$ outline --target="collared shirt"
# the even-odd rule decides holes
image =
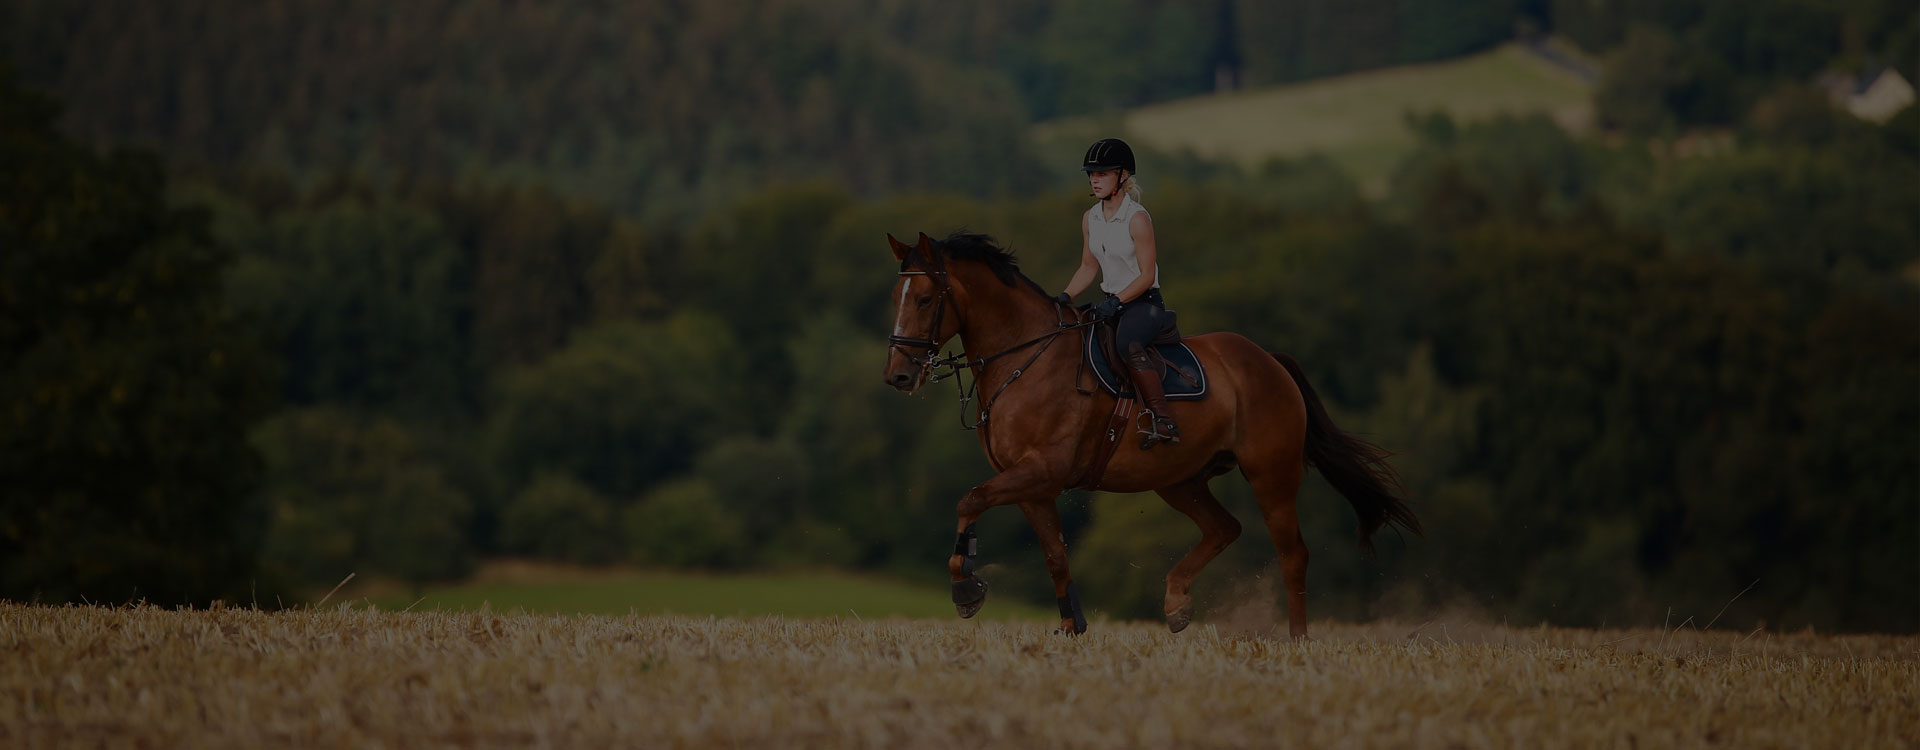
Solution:
[[[1135,254],[1135,245],[1130,232],[1130,220],[1137,213],[1146,213],[1146,209],[1127,194],[1111,219],[1106,218],[1101,203],[1096,202],[1087,214],[1088,240],[1090,250],[1099,263],[1102,271],[1101,290],[1110,294],[1116,294],[1125,289],[1139,277],[1142,272]],[[1152,288],[1159,288],[1159,275],[1156,263]]]

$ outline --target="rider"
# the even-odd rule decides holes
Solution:
[[[1133,382],[1150,417],[1150,430],[1143,430],[1142,449],[1160,442],[1179,443],[1179,434],[1166,401],[1159,368],[1147,352],[1148,343],[1163,327],[1166,313],[1159,287],[1156,241],[1150,216],[1138,201],[1140,192],[1134,155],[1126,143],[1113,137],[1096,141],[1086,152],[1082,165],[1097,203],[1082,216],[1083,247],[1080,266],[1057,300],[1066,305],[1092,282],[1097,272],[1101,278],[1100,288],[1109,295],[1094,306],[1094,314],[1105,319],[1116,317],[1116,343],[1126,352]]]

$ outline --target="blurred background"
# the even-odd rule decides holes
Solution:
[[[1429,538],[1383,537],[1377,559],[1358,554],[1348,507],[1312,474],[1303,499],[1314,618],[1369,619],[1451,611],[1517,624],[1920,630],[1920,117],[1920,13],[1909,0],[1285,0],[919,3],[909,0],[638,0],[634,2],[9,0],[0,10],[0,399],[0,596],[14,600],[289,605],[320,600],[351,572],[367,599],[458,606],[463,597],[567,611],[805,612],[839,592],[873,590],[865,611],[942,613],[955,501],[991,473],[943,385],[903,397],[880,384],[894,267],[883,236],[982,230],[1012,247],[1041,286],[1062,287],[1077,261],[1082,149],[1102,135],[1133,142],[1162,247],[1164,289],[1188,333],[1231,329],[1298,358],[1341,424],[1391,449]],[[1062,498],[1078,586],[1096,613],[1158,619],[1163,576],[1198,531],[1154,497],[1071,493]],[[1249,532],[1200,578],[1201,616],[1273,607],[1273,553],[1243,480],[1231,473],[1213,485]],[[1010,510],[987,514],[981,541],[999,612],[1046,611],[1051,587],[1025,519]]]

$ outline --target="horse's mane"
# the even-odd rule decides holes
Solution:
[[[1012,250],[1000,247],[991,236],[978,233],[970,233],[963,229],[954,232],[944,239],[933,241],[932,247],[936,255],[944,255],[949,259],[982,262],[1004,283],[1012,288],[1022,284],[1043,297],[1051,297],[1046,290],[1019,270],[1017,260]],[[903,269],[914,260],[911,256],[903,264]]]

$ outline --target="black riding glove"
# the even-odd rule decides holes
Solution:
[[[1117,315],[1120,311],[1122,307],[1122,301],[1115,295],[1108,295],[1105,299],[1101,300],[1093,309],[1093,313],[1100,318],[1111,318]]]
[[[1072,297],[1064,291],[1055,297],[1054,300],[1059,304],[1063,306],[1072,306]]]

